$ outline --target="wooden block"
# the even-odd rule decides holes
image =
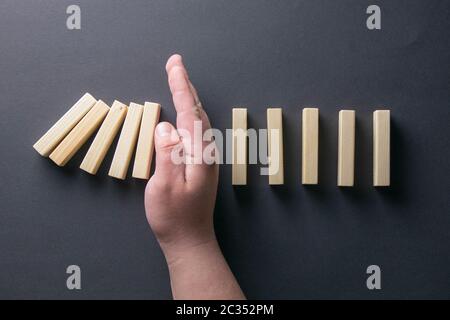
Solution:
[[[283,142],[282,110],[281,108],[268,108],[267,111],[268,144],[269,168],[269,185],[280,185],[284,184],[284,175]]]
[[[161,107],[158,103],[145,102],[144,109],[140,129],[133,171],[132,175],[134,178],[145,179],[149,179],[154,149],[154,133],[156,125],[159,121]]]
[[[86,93],[40,138],[32,147],[41,155],[47,157],[63,139],[75,126],[89,111],[97,101],[93,96],[88,93]]]
[[[339,113],[338,152],[338,175],[337,182],[338,186],[344,186],[349,187],[354,186],[354,167],[355,145],[355,111],[351,110],[341,110]]]
[[[59,166],[64,166],[90,137],[100,125],[110,109],[102,100],[98,100],[92,108],[54,150],[50,155],[50,158]]]
[[[127,111],[127,106],[118,101],[115,100],[100,128],[80,166],[81,169],[91,174],[95,175],[97,172],[122,124],[125,118]]]
[[[247,185],[247,108],[233,108],[232,113],[232,126],[233,130],[232,151],[232,185]]]
[[[319,109],[315,108],[304,108],[302,115],[302,184],[318,184],[318,156],[319,134]]]
[[[116,149],[109,172],[109,176],[120,179],[125,179],[131,158],[136,145],[136,141],[138,136],[143,110],[143,106],[132,102],[129,107]]]
[[[390,110],[375,110],[373,117],[373,185],[381,187],[390,185]]]

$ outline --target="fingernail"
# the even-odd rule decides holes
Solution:
[[[158,125],[156,129],[157,135],[161,137],[165,137],[169,135],[170,135],[172,129],[170,124],[163,122],[159,124]]]

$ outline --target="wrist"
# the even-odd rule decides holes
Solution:
[[[221,251],[215,236],[214,234],[206,237],[191,239],[186,238],[176,242],[164,243],[160,242],[161,248],[163,252],[169,267],[169,269],[173,266],[177,265],[194,257],[206,255],[212,255],[217,253],[221,254]]]

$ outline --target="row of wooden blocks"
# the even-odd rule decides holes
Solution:
[[[373,115],[373,185],[377,187],[390,186],[390,110],[376,110]],[[319,136],[319,108],[305,108],[302,112],[302,184],[309,185],[318,184]],[[344,187],[354,187],[355,130],[355,110],[340,110],[339,115],[338,152],[338,164],[337,185]],[[268,108],[267,113],[267,131],[268,137],[269,185],[284,185],[283,148],[283,141],[282,108]],[[232,185],[247,185],[247,154],[248,150],[247,141],[247,136],[235,132],[247,132],[247,108],[233,108],[233,127],[232,156],[233,160],[232,169]]]
[[[154,129],[159,120],[161,106],[157,103],[147,102],[143,105],[132,103],[128,106],[116,100],[110,107],[101,100],[97,100],[91,94],[87,93],[60,118],[33,146],[38,153],[53,160],[59,166],[64,166],[93,134],[99,129],[91,145],[80,166],[85,171],[91,174],[96,174],[121,126],[122,128],[109,172],[109,176],[120,179],[125,179],[133,153],[136,149],[135,159],[132,174],[134,178],[149,179],[154,146]]]
[[[42,156],[48,157],[60,166],[64,166],[93,134],[100,127],[79,168],[91,174],[96,174],[120,128],[122,128],[109,172],[110,177],[125,179],[133,153],[136,151],[132,177],[142,179],[149,179],[154,147],[154,131],[159,119],[161,107],[158,103],[147,102],[143,105],[132,103],[127,106],[116,100],[110,108],[104,102],[87,93],[58,120],[33,146]],[[390,186],[390,110],[376,110],[373,117],[373,186]],[[304,108],[302,114],[302,184],[318,184],[319,110],[315,108]],[[338,173],[337,182],[338,186],[354,186],[355,131],[355,110],[340,110],[339,115],[338,164]],[[247,108],[234,108],[232,114],[233,135],[232,146],[232,185],[247,185],[248,138],[247,133]],[[269,165],[268,172],[270,186],[284,184],[282,108],[268,108],[267,113],[268,153]],[[239,135],[235,132],[245,133]]]

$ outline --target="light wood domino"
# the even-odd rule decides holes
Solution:
[[[127,106],[116,100],[111,107],[96,136],[93,141],[80,166],[81,169],[91,174],[95,175],[97,172],[109,149],[123,122],[127,112]]]
[[[97,101],[90,93],[86,93],[40,138],[32,147],[41,155],[47,158],[50,154],[63,139],[89,111]]]
[[[232,127],[233,131],[232,148],[232,185],[247,185],[247,117],[247,108],[233,108],[232,113]]]
[[[342,110],[339,112],[338,153],[338,172],[337,185],[343,187],[350,187],[354,186],[354,168],[355,146],[355,111],[351,110]]]
[[[54,150],[49,157],[59,166],[64,166],[74,155],[88,139],[98,128],[109,111],[109,107],[101,100],[98,100],[92,108]]]
[[[144,108],[140,129],[134,165],[132,175],[134,178],[145,179],[149,179],[151,166],[154,150],[154,134],[155,128],[159,120],[161,107],[158,103],[146,102]]]
[[[302,183],[306,185],[314,184],[318,184],[318,157],[319,135],[319,109],[315,108],[304,108],[302,114]]]
[[[136,146],[136,142],[139,132],[140,124],[143,112],[143,106],[135,103],[130,103],[124,123],[109,171],[109,176],[119,179],[125,179],[132,155]]]
[[[373,185],[377,187],[384,187],[390,185],[390,110],[376,110],[373,115]]]
[[[280,185],[284,184],[284,167],[283,144],[283,136],[282,113],[282,108],[268,108],[267,113],[268,144],[269,168],[269,185]]]

